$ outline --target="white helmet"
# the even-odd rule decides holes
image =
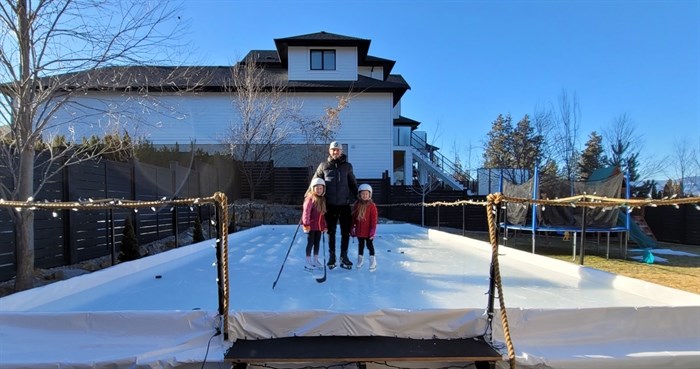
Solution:
[[[358,189],[358,197],[361,191],[369,191],[370,195],[371,198],[372,194],[372,191],[373,193],[372,187],[368,184],[364,183],[366,184],[361,184]]]
[[[308,189],[313,190],[316,185],[323,185],[324,187],[324,195],[325,193],[325,189],[326,183],[324,179],[320,178],[313,178]]]

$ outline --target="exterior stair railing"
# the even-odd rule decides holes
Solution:
[[[470,180],[469,175],[461,168],[449,159],[440,153],[419,136],[412,132],[411,135],[411,146],[414,154],[420,157],[421,161],[425,162],[435,172],[439,175],[454,188],[461,190],[465,187],[455,178],[455,174],[457,174],[463,178]]]

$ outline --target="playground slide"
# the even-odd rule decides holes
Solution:
[[[645,253],[642,260],[646,263],[651,264],[654,262],[654,257],[651,251],[658,246],[657,241],[647,235],[639,226],[633,219],[630,219],[630,226],[629,235],[630,239],[636,243],[639,247],[645,250]],[[626,222],[626,214],[621,211],[618,216],[618,225],[624,226]]]

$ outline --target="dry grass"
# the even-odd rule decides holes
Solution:
[[[663,242],[659,242],[658,249],[666,249],[690,253],[698,256],[662,255],[656,255],[657,260],[653,264],[647,264],[631,258],[642,254],[633,251],[637,246],[630,242],[626,260],[617,240],[613,238],[610,242],[610,254],[606,259],[606,242],[602,237],[599,245],[596,239],[587,238],[584,265],[612,273],[642,280],[677,289],[693,293],[700,294],[700,246],[675,244]],[[552,233],[548,235],[538,235],[536,239],[536,253],[569,262],[579,264],[579,251],[578,246],[576,258],[572,261],[572,246],[571,241],[563,241],[562,236]],[[507,246],[525,251],[532,251],[532,242],[530,234],[511,235],[507,241]],[[488,241],[488,233],[469,233],[465,236],[477,239]],[[461,234],[461,230],[452,232]],[[666,259],[666,261],[658,260],[660,258]]]

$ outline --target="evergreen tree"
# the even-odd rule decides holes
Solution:
[[[559,170],[557,164],[553,159],[550,159],[546,161],[546,162],[541,168],[539,172],[541,176],[546,177],[553,178],[557,177]]]
[[[195,243],[201,242],[205,240],[205,239],[201,222],[199,216],[195,217],[195,218],[193,234],[193,238],[192,242]]]
[[[484,167],[489,168],[514,169],[524,169],[529,170],[532,176],[535,167],[541,158],[542,150],[544,139],[542,135],[537,133],[531,123],[528,115],[525,115],[518,123],[514,129],[512,125],[512,119],[510,115],[499,115],[492,125],[491,131],[488,134],[488,141],[485,146],[484,154]],[[506,178],[511,181],[518,183],[522,183],[526,178],[516,178],[516,170],[508,171],[504,172]]]
[[[602,140],[603,140],[602,136],[593,131],[589,136],[589,138],[585,145],[585,148],[578,160],[579,176],[579,180],[586,181],[595,170],[601,168],[604,161]]]
[[[657,182],[654,180],[645,180],[642,185],[638,187],[638,197],[659,198],[659,194],[657,190]]]
[[[487,135],[488,139],[483,154],[485,168],[508,168],[511,164],[511,155],[509,151],[510,147],[509,140],[513,130],[512,125],[512,120],[509,114],[505,116],[499,114],[496,120],[492,124],[491,129]]]
[[[510,147],[508,151],[511,153],[510,167],[516,169],[528,169],[531,177],[534,173],[534,169],[540,159],[542,146],[544,140],[542,136],[537,134],[532,126],[528,115],[525,115],[517,124],[508,142]],[[523,183],[527,178],[516,178],[517,183]]]
[[[120,262],[124,262],[134,260],[141,258],[140,248],[138,240],[136,236],[133,223],[133,219],[130,217],[125,220],[125,226],[122,235],[120,253],[118,257]]]
[[[622,139],[618,139],[610,145],[610,156],[605,158],[605,164],[618,167],[623,171],[628,171],[631,183],[637,181],[639,176],[637,172],[639,152],[629,153],[630,142],[624,142]]]

